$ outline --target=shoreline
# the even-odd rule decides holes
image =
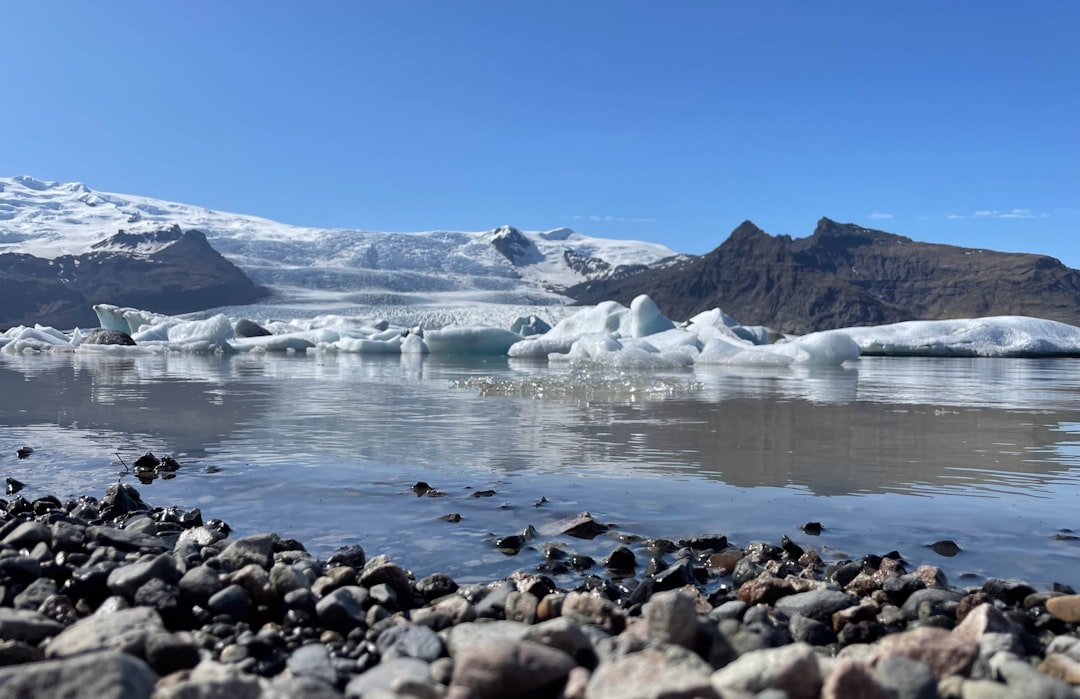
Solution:
[[[775,544],[758,541],[737,546],[718,536],[673,542],[659,539],[620,542],[603,561],[574,560],[550,546],[538,570],[522,570],[489,583],[457,584],[452,570],[415,579],[401,563],[350,545],[319,560],[298,541],[267,533],[233,538],[229,525],[194,510],[149,506],[131,484],[113,484],[101,499],[9,498],[0,512],[0,694],[48,697],[68,690],[71,696],[140,696],[491,697],[512,696],[605,698],[669,696],[742,697],[779,689],[791,697],[890,696],[1080,696],[1080,594],[1060,583],[1041,590],[1019,580],[989,578],[975,587],[952,586],[940,569],[926,564],[912,569],[894,553],[831,562],[783,537]],[[590,538],[607,529],[584,514],[562,524],[557,534]],[[542,532],[524,532],[493,542],[497,549],[519,547]],[[579,569],[580,583],[560,589],[550,575]]]

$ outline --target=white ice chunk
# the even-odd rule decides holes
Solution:
[[[144,326],[158,324],[169,321],[169,316],[133,308],[123,308],[108,304],[95,304],[92,308],[97,316],[101,327],[127,333],[133,336]]]
[[[1050,320],[1020,316],[996,316],[984,318],[928,321],[910,321],[881,326],[849,328],[827,332],[822,334],[842,333],[851,336],[865,355],[920,356],[1011,357],[1040,356],[1080,356],[1080,327]]]
[[[40,352],[50,350],[60,350],[73,349],[70,340],[65,336],[51,328],[17,326],[0,335],[0,349],[6,353],[12,354]]]
[[[403,339],[400,345],[400,353],[408,355],[428,354],[428,348],[423,337],[415,333],[411,333]]]
[[[644,294],[636,297],[631,303],[630,312],[626,318],[624,333],[636,338],[644,337],[672,329],[675,325],[672,321],[664,316],[651,298]]]
[[[469,355],[480,356],[506,355],[509,348],[522,337],[518,334],[508,330],[486,327],[449,327],[439,330],[429,330],[424,333],[424,340],[431,354]]]
[[[342,338],[326,348],[344,352],[366,354],[400,354],[402,350],[402,336],[396,332],[391,339],[383,340],[356,338]]]

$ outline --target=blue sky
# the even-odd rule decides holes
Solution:
[[[772,234],[809,235],[821,216],[895,232],[920,240],[1052,255],[1080,268],[1080,5],[1069,0],[1016,2],[785,2],[481,1],[273,2],[187,0],[183,3],[80,1],[6,3],[0,25],[0,174],[84,182],[93,189],[145,195],[305,225],[395,231],[488,229],[507,223],[532,230],[569,226],[589,235],[659,241],[681,252],[706,253],[748,218]]]

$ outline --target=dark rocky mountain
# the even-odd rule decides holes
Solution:
[[[567,294],[585,305],[611,299],[627,304],[638,294],[647,293],[667,316],[681,320],[717,306],[746,325],[765,325],[784,332],[801,333],[847,326],[998,315],[1027,315],[1080,325],[1080,273],[1049,257],[1035,254],[1009,253],[917,242],[905,237],[822,218],[811,237],[770,236],[749,221],[738,226],[724,243],[708,254],[663,267],[656,266],[629,276],[583,283],[568,290]]]
[[[165,314],[181,314],[226,305],[253,303],[269,293],[255,284],[239,269],[213,249],[202,232],[195,230],[183,231],[176,225],[144,234],[121,232],[94,245],[91,252],[75,256],[65,255],[52,260],[14,253],[0,254],[0,328],[38,323],[61,328],[97,326],[97,319],[92,309],[93,304],[102,303],[133,307]]]

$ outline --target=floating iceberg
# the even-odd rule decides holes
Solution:
[[[720,364],[770,366],[805,365],[836,365],[867,355],[998,357],[1080,356],[1080,328],[1053,321],[1016,316],[940,321],[915,321],[883,326],[837,329],[798,337],[778,338],[766,328],[745,327],[719,309],[704,312],[679,325],[666,318],[648,296],[641,295],[627,307],[613,301],[579,309],[550,326],[536,316],[519,318],[511,329],[464,323],[436,328],[394,325],[385,320],[323,314],[307,319],[269,321],[263,327],[244,319],[231,320],[222,314],[199,320],[159,315],[130,308],[102,305],[93,307],[103,327],[131,334],[137,346],[87,344],[82,331],[62,332],[52,328],[19,326],[0,334],[0,348],[8,354],[54,351],[93,352],[284,352],[307,353],[332,352],[365,354],[502,356],[551,362],[649,368]],[[470,308],[461,308],[461,320],[470,319]]]

